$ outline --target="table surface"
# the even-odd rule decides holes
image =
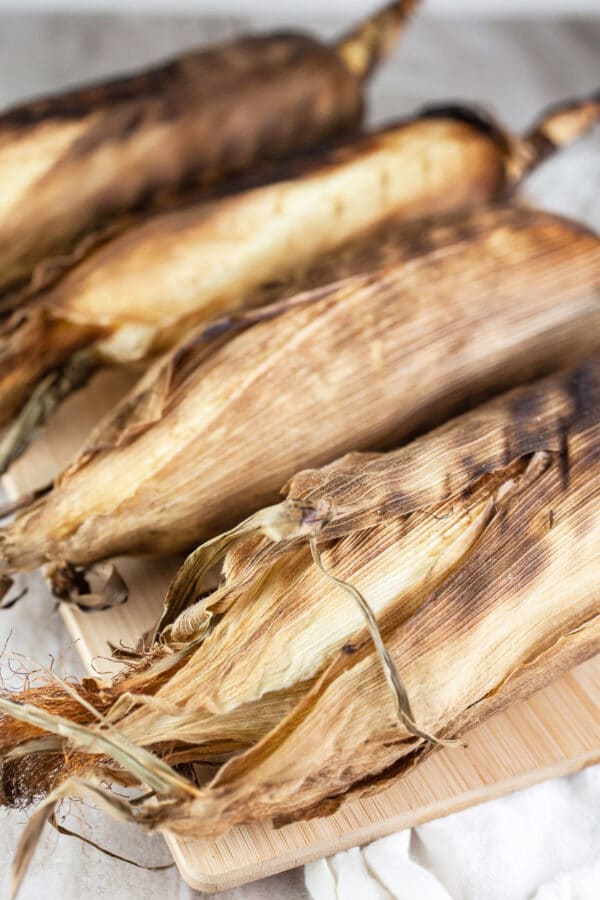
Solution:
[[[525,127],[544,104],[590,90],[600,84],[600,20],[482,21],[423,17],[416,20],[388,66],[371,84],[371,121],[378,122],[408,113],[425,101],[459,99],[483,103],[513,128]],[[225,38],[242,29],[283,25],[273,19],[250,23],[237,19],[206,20],[189,18],[0,14],[0,106],[75,82],[138,66],[197,43]],[[22,900],[36,900],[40,897],[76,900],[84,896],[134,900],[162,896],[174,900],[201,896],[183,884],[174,868],[155,873],[110,859],[74,839],[59,836],[47,830],[20,896]],[[0,614],[0,645],[47,665],[51,657],[64,672],[81,673],[81,665],[44,584],[37,575],[28,576],[29,595],[13,610]],[[589,154],[600,149],[600,136],[597,132],[569,152],[564,159],[551,162],[530,180],[527,194],[547,207],[574,214],[597,227],[600,223],[600,153]],[[144,864],[169,863],[168,853],[161,838],[149,838],[125,826],[117,825],[80,804],[71,804],[72,825],[105,846]],[[307,897],[302,872],[298,870],[218,895],[223,900],[275,900]],[[26,812],[0,812],[0,860],[9,861],[26,818]],[[0,896],[6,896],[8,881],[7,865],[0,867]],[[329,22],[315,26],[324,35],[335,33],[337,23]],[[6,657],[1,670],[7,684],[17,677],[7,668]]]

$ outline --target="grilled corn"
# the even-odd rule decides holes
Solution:
[[[591,126],[600,114],[600,103],[593,97],[544,112],[537,125],[521,139],[510,135],[486,117],[466,108],[437,108],[336,151],[299,175],[224,199],[154,216],[91,252],[52,286],[37,293],[9,319],[0,335],[0,423],[8,423],[25,404],[24,412],[0,447],[0,472],[21,452],[33,432],[70,390],[82,383],[98,364],[129,364],[169,347],[193,326],[233,308],[260,304],[269,285],[272,293],[288,293],[301,268],[392,216],[403,222],[484,204],[509,193],[535,164]]]
[[[382,448],[440,421],[483,396],[571,363],[600,348],[600,243],[596,235],[552,215],[514,207],[474,212],[470,217],[411,231],[389,227],[326,261],[305,277],[321,285],[241,316],[227,318],[199,331],[148,372],[133,392],[90,437],[85,448],[52,489],[0,532],[0,569],[4,575],[53,562],[58,595],[68,596],[69,568],[84,566],[117,554],[173,553],[190,547],[276,498],[280,484],[302,467],[322,464],[351,449]]]
[[[25,103],[0,115],[0,294],[27,282],[35,271],[35,283],[51,278],[64,261],[52,259],[58,254],[82,255],[86,247],[75,248],[79,240],[133,210],[169,203],[181,192],[205,189],[233,174],[314,145],[358,126],[362,108],[361,82],[391,48],[416,0],[392,2],[331,47],[303,34],[245,37],[219,47],[192,51],[157,68],[109,82]]]
[[[351,454],[322,469],[302,472],[287,484],[285,500],[191,554],[171,587],[161,633],[153,648],[112,682],[51,683],[0,699],[0,749],[3,801],[15,805],[43,796],[44,802],[30,822],[15,864],[16,881],[22,876],[45,818],[64,795],[88,798],[118,816],[159,831],[212,839],[238,824],[273,819],[278,823],[329,813],[347,798],[378,790],[432,751],[432,743],[399,718],[368,630],[347,592],[332,585],[310,556],[309,541],[319,548],[321,566],[367,599],[390,657],[401,673],[408,706],[419,723],[443,737],[456,737],[510,702],[528,695],[569,667],[600,651],[598,564],[600,560],[600,365],[598,359],[503,396],[389,454]],[[155,796],[132,805],[100,785],[107,780],[151,789]],[[201,783],[187,779],[178,766],[213,760],[214,769]],[[205,598],[204,575],[220,562],[222,583]]]

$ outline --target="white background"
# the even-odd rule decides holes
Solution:
[[[292,19],[309,18],[317,14],[322,17],[341,16],[349,20],[352,15],[370,11],[385,0],[0,0],[0,9],[13,11],[40,10],[48,12],[65,10],[81,12],[103,11],[134,12],[139,10],[174,14],[180,12],[195,14],[251,14],[259,17],[263,14],[275,15],[283,21]],[[580,15],[593,13],[600,16],[600,0],[425,0],[424,9],[428,12],[449,15],[461,15],[465,13],[481,16],[516,15],[522,16],[537,15]]]

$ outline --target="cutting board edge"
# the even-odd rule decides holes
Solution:
[[[182,840],[174,834],[165,833],[165,839],[180,874],[187,885],[194,890],[207,893],[215,893],[236,888],[251,882],[278,874],[338,852],[368,843],[398,831],[414,827],[535,785],[549,779],[573,774],[591,765],[600,763],[600,747],[579,756],[559,761],[549,766],[531,770],[466,792],[451,799],[441,800],[417,810],[406,812],[348,831],[341,835],[266,859],[260,864],[256,863],[218,873],[201,872],[199,864],[190,869],[186,853],[182,851]]]

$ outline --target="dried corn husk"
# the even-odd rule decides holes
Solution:
[[[35,283],[51,278],[66,262],[52,258],[59,254],[84,255],[87,246],[76,248],[76,242],[130,211],[172,202],[179,194],[209,187],[233,174],[310,147],[358,126],[362,109],[361,82],[391,49],[416,1],[398,0],[382,9],[331,47],[301,33],[245,37],[217,47],[192,51],[157,68],[101,84],[21,104],[0,115],[0,294],[27,282],[35,270]]]
[[[318,544],[323,569],[357,588],[375,613],[380,635],[400,672],[417,723],[446,738],[459,735],[505,705],[531,693],[570,666],[600,651],[598,564],[600,560],[600,359],[498,398],[390,454],[351,454],[322,469],[302,472],[288,484],[284,501],[191,554],[171,588],[163,630],[154,648],[113,682],[54,683],[0,700],[0,752],[4,803],[25,804],[37,795],[47,798],[32,820],[17,859],[16,874],[21,876],[45,819],[62,796],[90,797],[113,813],[153,829],[203,837],[219,836],[236,824],[272,819],[278,823],[331,812],[344,799],[379,789],[431,751],[432,745],[398,718],[378,658],[360,612],[346,592],[332,586],[312,560],[306,536]],[[153,788],[157,797],[132,806],[99,786],[99,779]],[[176,766],[213,759],[216,772],[205,784],[184,781]],[[222,561],[220,586],[202,599],[205,572]],[[183,610],[173,622],[166,622],[177,606]]]
[[[280,484],[301,468],[324,463],[349,450],[392,446],[400,439],[431,426],[489,394],[577,360],[600,348],[600,242],[595,235],[549,214],[509,207],[486,211],[413,233],[389,229],[334,260],[337,281],[238,318],[226,319],[193,336],[156,367],[88,440],[87,446],[50,491],[0,532],[0,563],[3,575],[53,562],[56,591],[64,598],[81,578],[70,566],[85,566],[112,555],[180,552],[276,499]]]
[[[255,306],[264,300],[265,289],[283,296],[301,275],[302,268],[392,216],[403,222],[484,204],[513,190],[527,170],[592,126],[600,114],[600,103],[593,97],[544,112],[536,126],[522,137],[512,136],[477,111],[464,108],[436,108],[329,154],[299,175],[220,200],[152,216],[102,246],[97,246],[52,286],[39,292],[9,320],[0,336],[0,422],[8,422],[26,402],[27,430],[19,423],[0,451],[0,469],[6,468],[24,444],[22,437],[54,404],[47,396],[62,398],[69,380],[60,368],[74,354],[88,348],[85,372],[102,363],[127,364],[169,347],[191,327],[239,306]],[[81,382],[81,367],[76,367],[73,386]],[[31,393],[44,377],[44,386]]]

